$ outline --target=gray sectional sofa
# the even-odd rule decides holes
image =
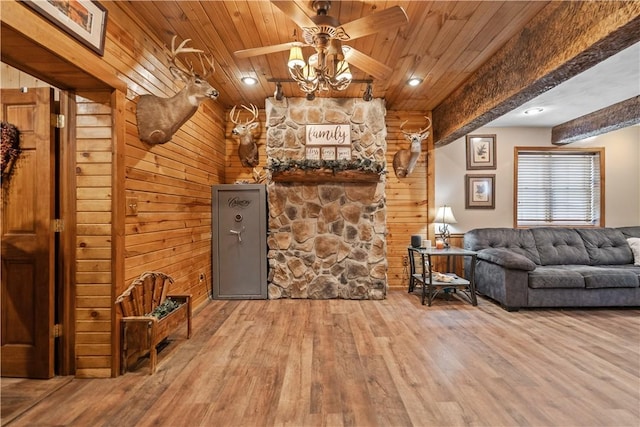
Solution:
[[[613,228],[563,228],[549,227],[525,229],[499,228],[478,228],[464,234],[464,248],[478,252],[475,273],[476,291],[497,301],[506,309],[512,311],[524,307],[630,307],[640,306],[640,265],[634,265],[634,256],[626,238],[640,237],[640,226]],[[468,275],[470,260],[466,260],[465,269]]]

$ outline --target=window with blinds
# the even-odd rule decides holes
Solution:
[[[602,176],[604,152],[603,148],[593,149],[555,149],[524,147],[516,147],[516,183],[515,187],[516,213],[516,226],[528,227],[535,226],[600,226],[603,206]]]

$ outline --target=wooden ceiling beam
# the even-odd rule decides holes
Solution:
[[[552,128],[551,143],[557,145],[562,145],[606,133],[636,124],[640,123],[640,95],[629,99],[558,125]]]
[[[446,145],[486,124],[640,40],[640,2],[635,1],[619,2],[551,2],[523,28],[520,33],[505,44],[498,52],[482,65],[456,90],[433,110],[433,129],[436,146]]]

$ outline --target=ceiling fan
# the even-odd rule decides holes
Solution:
[[[283,12],[301,28],[303,41],[296,41],[275,45],[247,49],[234,52],[235,57],[245,58],[289,50],[293,47],[309,46],[314,47],[319,55],[334,55],[343,56],[346,61],[377,79],[385,79],[391,74],[392,68],[381,62],[349,46],[342,46],[342,42],[348,41],[376,33],[382,29],[388,30],[408,23],[408,19],[403,7],[395,6],[341,25],[337,18],[328,15],[328,11],[331,6],[331,1],[312,1],[312,8],[316,11],[316,15],[310,17],[300,5],[293,1],[274,1],[270,2]]]

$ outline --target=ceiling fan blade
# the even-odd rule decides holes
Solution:
[[[392,29],[408,23],[408,18],[403,8],[399,6],[393,6],[393,7],[377,12],[342,25],[343,29],[349,37],[349,40],[373,34],[382,30]]]
[[[308,16],[304,9],[301,8],[298,4],[293,1],[274,1],[272,0],[271,3],[284,13],[301,28],[310,27],[315,27],[316,25],[312,19]]]
[[[345,54],[345,58],[348,63],[378,79],[383,80],[389,77],[393,70],[392,68],[377,60],[351,47],[348,47],[349,50]]]
[[[297,45],[302,46],[302,43],[298,42],[290,42],[286,43],[275,45],[246,49],[233,52],[237,58],[245,58],[262,55],[289,50],[293,46]]]

